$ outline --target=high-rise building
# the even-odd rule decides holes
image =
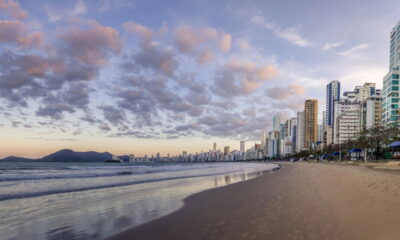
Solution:
[[[280,147],[281,155],[285,156],[289,156],[296,152],[296,136],[297,122],[297,118],[292,118],[287,120],[286,120],[282,127],[281,133],[284,137],[281,139],[280,143]]]
[[[326,103],[325,120],[324,124],[327,126],[332,126],[334,123],[334,102],[340,98],[340,83],[338,80],[334,80],[327,84],[326,91]]]
[[[381,126],[382,103],[382,97],[378,94],[375,95],[367,98],[367,100],[363,101],[361,104],[360,122],[361,126],[360,130],[362,130],[369,129],[374,127]]]
[[[245,152],[245,141],[240,141],[240,152]]]
[[[305,101],[304,120],[304,128],[305,132],[304,143],[304,147],[308,149],[314,146],[314,145],[317,141],[318,127],[318,100],[316,99],[310,99]]]
[[[281,123],[280,117],[281,116],[277,115],[273,117],[273,131],[280,131],[280,127]]]
[[[376,95],[376,84],[374,83],[364,83],[364,85],[362,86],[356,86],[353,91],[347,91],[343,93],[344,97],[351,100],[355,100],[359,102],[365,101],[368,97]]]
[[[333,130],[333,143],[343,143],[349,140],[355,140],[359,135],[360,131],[366,128],[367,121],[367,117],[369,126],[373,120],[373,125],[377,125],[374,122],[379,121],[379,117],[375,117],[381,113],[379,90],[378,92],[375,88],[375,83],[366,83],[362,86],[356,86],[353,91],[344,92],[342,99],[335,101],[335,111],[334,109],[335,120]]]
[[[304,144],[305,138],[304,140],[305,134],[305,124],[304,113],[303,111],[297,113],[297,122],[296,141],[296,152],[300,152],[300,151],[304,150]]]
[[[267,153],[269,157],[275,157],[279,156],[280,139],[279,134],[281,132],[277,131],[271,131],[268,133],[267,148]]]
[[[335,102],[335,121],[333,129],[333,141],[335,144],[339,143],[343,143],[349,140],[354,140],[357,138],[360,131],[360,102],[353,98],[349,98],[345,97]]]
[[[297,146],[296,148],[297,140],[297,131],[298,119],[296,118],[292,118],[292,124],[291,133],[292,149],[292,154],[296,153],[296,152]]]
[[[216,152],[217,150],[217,144],[218,143],[214,142],[213,147],[213,151]]]
[[[389,71],[383,80],[382,101],[382,120],[383,126],[388,127],[398,126],[399,116],[399,96],[400,92],[399,88],[400,62],[400,48],[398,47],[400,43],[400,20],[392,30],[390,36],[390,58]]]
[[[230,154],[230,147],[229,146],[225,146],[224,149],[224,155],[226,156]]]
[[[324,125],[322,124],[318,124],[318,133],[317,142],[319,142],[321,144],[323,142],[324,138]]]
[[[267,149],[266,144],[267,146],[266,137],[266,133],[267,132],[263,131],[261,137],[261,148],[263,152],[263,155],[266,155],[267,150],[265,149]]]

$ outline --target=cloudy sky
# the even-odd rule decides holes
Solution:
[[[324,87],[330,80],[339,79],[345,91],[365,82],[376,82],[379,88],[388,67],[389,32],[400,19],[400,2],[396,0],[373,1],[369,0],[305,0],[233,1],[89,0],[46,1],[40,0],[0,1],[0,157],[11,155],[38,157],[59,149],[109,151],[116,154],[134,153],[138,155],[161,153],[196,152],[210,149],[213,142],[238,148],[238,140],[258,141],[262,131],[270,129],[272,116],[276,113],[288,118],[303,108],[305,98],[319,98],[321,112],[324,107]]]

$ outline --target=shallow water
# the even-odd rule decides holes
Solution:
[[[222,186],[256,177],[278,166],[273,164],[239,163],[176,164],[141,165],[127,164],[82,163],[78,164],[64,163],[0,163],[0,233],[1,239],[103,239],[127,229],[149,221],[177,210],[183,205],[182,200],[192,194],[209,189]]]

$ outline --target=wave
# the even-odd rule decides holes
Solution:
[[[219,167],[217,165],[213,166],[207,165],[199,165],[198,166],[188,165],[177,165],[173,166],[169,165],[165,166],[112,166],[103,167],[105,166],[92,167],[70,166],[58,169],[20,169],[13,171],[8,170],[6,171],[0,172],[0,182],[9,181],[39,180],[50,179],[58,179],[81,178],[113,177],[114,176],[125,175],[148,174],[152,173],[169,172],[191,170]]]
[[[68,189],[60,189],[48,191],[37,192],[33,192],[4,195],[0,195],[0,201],[10,200],[23,198],[36,197],[48,195],[53,194],[57,194],[75,192],[102,189],[107,188],[128,186],[131,185],[148,183],[159,182],[171,180],[185,179],[206,177],[213,176],[218,176],[214,174],[204,174],[202,175],[197,175],[177,177],[169,177],[156,179],[152,179],[133,181],[123,182],[111,184],[107,184],[92,186]],[[248,176],[261,175],[267,172],[275,170],[277,168],[272,168],[274,169],[263,170],[246,173],[228,172],[222,175],[231,175],[231,177],[237,177],[246,175]]]

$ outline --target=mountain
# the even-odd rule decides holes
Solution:
[[[26,158],[22,157],[10,156],[3,159],[0,159],[0,161],[7,162],[22,162],[37,161],[34,159]]]
[[[58,151],[42,158],[38,160],[40,161],[63,162],[103,162],[107,160],[111,160],[113,155],[107,152],[101,153],[96,152],[92,151],[86,152],[75,152],[72,150],[68,149],[65,149]]]
[[[1,162],[30,162],[34,161],[39,162],[103,162],[107,160],[111,160],[113,155],[108,152],[101,153],[93,151],[85,152],[76,152],[70,149],[64,149],[59,151],[58,151],[42,158],[36,159],[32,159],[20,157],[12,156],[2,159],[0,159]],[[129,156],[125,155],[119,157],[125,162],[129,162]]]

